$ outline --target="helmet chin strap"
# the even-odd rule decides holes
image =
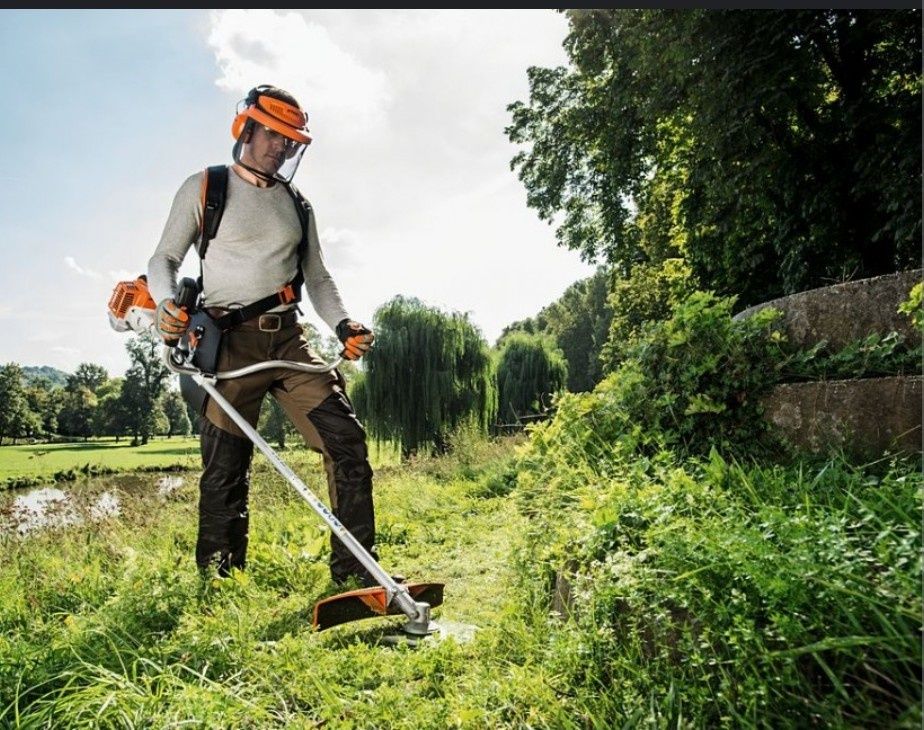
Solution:
[[[248,165],[240,160],[236,160],[236,163],[256,176],[268,182],[282,181],[282,180],[274,175],[276,174],[271,175]]]

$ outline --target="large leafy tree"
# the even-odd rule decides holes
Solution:
[[[17,437],[24,436],[39,426],[39,417],[30,410],[24,386],[22,369],[17,363],[10,363],[0,368],[0,445],[5,437],[12,438],[14,443]]]
[[[287,436],[294,436],[297,432],[279,402],[273,396],[264,399],[262,404],[258,422],[258,431],[265,440],[275,442],[280,449],[285,449]]]
[[[85,387],[93,394],[102,395],[96,392],[109,380],[108,373],[104,367],[97,364],[84,362],[78,365],[74,373],[66,376],[66,388],[73,390],[81,386]]]
[[[86,441],[94,433],[95,417],[98,405],[98,400],[95,394],[86,386],[75,381],[70,383],[63,391],[62,407],[58,418],[59,428],[62,433],[69,436],[83,437]]]
[[[171,389],[167,389],[163,394],[161,401],[161,405],[167,424],[167,436],[170,437],[175,434],[185,436],[191,433],[191,423],[187,413],[186,405],[179,391]]]
[[[156,428],[159,418],[163,418],[163,412],[160,406],[160,398],[165,389],[170,372],[161,356],[162,340],[149,332],[143,332],[130,339],[126,345],[132,365],[126,372],[119,399],[121,411],[125,416],[128,429],[133,437],[133,444],[141,443],[146,444]]]
[[[479,331],[464,314],[453,313],[447,314],[416,299],[398,296],[378,309],[374,316],[376,344],[364,359],[365,374],[352,390],[357,410],[373,435],[380,440],[394,440],[400,443],[404,456],[425,448],[444,449],[453,430],[469,422],[485,433],[496,414],[497,400],[494,370],[487,344]]]
[[[129,419],[122,396],[122,389],[124,385],[124,378],[111,378],[105,385],[98,389],[97,394],[98,402],[94,415],[93,430],[95,435],[114,435],[117,442],[130,428]]]
[[[44,376],[39,376],[28,380],[25,386],[25,394],[30,411],[36,415],[37,419],[35,435],[52,435],[58,431],[58,415],[61,409],[62,401],[62,388],[56,385],[48,378]]]
[[[739,307],[839,279],[882,274],[918,263],[921,232],[921,14],[919,10],[697,10],[621,9],[568,12],[571,30],[565,41],[571,68],[529,68],[530,100],[511,104],[510,140],[524,146],[512,161],[526,187],[529,202],[546,221],[560,218],[559,241],[591,260],[607,260],[625,277],[638,262],[684,255],[703,287],[738,296]]]
[[[66,375],[60,412],[58,421],[61,432],[67,435],[82,437],[86,440],[91,436],[101,434],[101,422],[98,414],[99,402],[106,393],[97,391],[105,390],[109,382],[108,372],[102,366],[91,363],[81,363],[72,374]]]

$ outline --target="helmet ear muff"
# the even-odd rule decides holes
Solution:
[[[253,88],[249,91],[244,104],[249,107],[252,106],[256,106],[260,95],[265,91],[271,88],[269,85],[260,85]]]
[[[235,140],[239,139],[242,132],[248,119],[246,113],[242,112],[235,116],[234,120],[233,120],[231,129],[232,135]]]

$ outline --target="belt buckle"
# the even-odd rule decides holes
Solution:
[[[275,332],[280,330],[282,325],[282,317],[278,314],[265,314],[260,316],[258,323],[260,331],[267,332]],[[274,325],[265,324],[265,320],[274,320]]]

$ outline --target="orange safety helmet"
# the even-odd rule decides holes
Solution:
[[[261,177],[279,179],[286,183],[290,182],[307,145],[313,140],[308,133],[308,117],[291,94],[271,85],[260,85],[250,90],[245,98],[239,102],[237,112],[231,126],[231,133],[235,140],[234,153],[235,161]],[[257,125],[262,125],[290,140],[286,156],[287,160],[278,170],[271,174],[243,162],[242,157],[243,147],[249,143],[252,130]]]
[[[245,127],[247,120],[251,119],[258,123],[263,124],[291,139],[302,144],[310,144],[312,140],[308,133],[308,116],[299,106],[270,95],[282,91],[274,87],[267,85],[260,85],[250,90],[246,98],[239,103],[239,107],[231,128],[233,139],[238,140]]]

